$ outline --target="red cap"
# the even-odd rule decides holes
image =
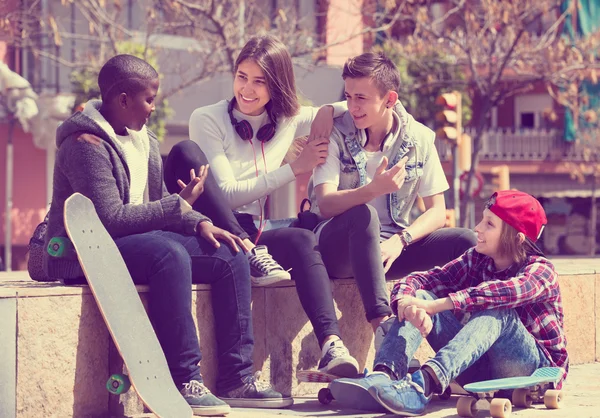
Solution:
[[[507,190],[494,193],[490,200],[493,202],[489,207],[490,211],[496,215],[519,232],[525,234],[531,241],[535,242],[540,236],[544,227],[547,223],[547,219],[543,208],[539,201],[529,194],[515,190]]]

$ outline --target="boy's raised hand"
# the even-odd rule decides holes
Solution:
[[[204,187],[204,183],[207,177],[208,173],[209,165],[200,166],[197,177],[194,169],[190,169],[190,182],[187,184],[180,179],[176,180],[181,189],[179,196],[192,206],[199,196],[203,193]]]
[[[377,169],[369,186],[376,190],[378,195],[382,195],[392,193],[398,191],[404,183],[405,179],[405,164],[408,158],[407,156],[403,158],[391,168],[386,170],[388,163],[388,158],[383,156],[381,163]]]
[[[246,248],[241,238],[229,232],[218,227],[207,221],[202,221],[197,226],[196,233],[205,239],[216,248],[220,247],[219,239],[225,241],[236,252],[240,251],[239,247]]]
[[[311,141],[309,140],[302,150],[299,156],[292,162],[290,164],[295,176],[311,172],[316,166],[324,163],[328,155],[329,139],[323,138],[319,138]]]

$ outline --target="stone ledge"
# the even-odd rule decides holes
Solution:
[[[14,300],[16,324],[0,325],[0,338],[6,342],[3,332],[16,332],[17,360],[15,398],[18,417],[41,416],[96,416],[108,413],[130,415],[144,413],[143,408],[133,391],[119,397],[110,397],[103,386],[110,373],[123,369],[120,359],[115,353],[107,330],[88,286],[67,287],[56,283],[38,283],[27,279],[26,273],[0,273],[0,300]],[[257,287],[252,290],[254,328],[256,344],[254,357],[256,369],[271,380],[278,390],[298,396],[315,393],[319,386],[314,384],[297,384],[295,371],[316,368],[320,350],[298,299],[294,283],[288,282],[269,287]],[[572,363],[590,363],[600,358],[596,348],[600,346],[600,275],[593,265],[581,266],[577,271],[590,273],[568,274],[574,262],[555,263],[561,273],[561,284],[565,314],[565,326]],[[360,298],[353,279],[335,279],[333,283],[333,292],[342,334],[349,349],[362,366],[371,367],[374,356],[370,326],[365,320]],[[201,365],[207,384],[212,388],[217,370],[210,290],[209,285],[194,285],[193,306],[203,357]],[[416,357],[424,361],[432,352],[425,343]],[[138,286],[143,301],[147,300],[147,286]]]

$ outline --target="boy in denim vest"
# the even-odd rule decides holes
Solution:
[[[326,162],[314,169],[312,197],[313,209],[323,220],[315,230],[319,238],[319,246],[330,275],[337,277],[355,277],[360,292],[367,318],[376,334],[376,347],[392,322],[385,323],[392,315],[386,288],[385,275],[392,267],[396,276],[445,264],[476,244],[475,234],[470,230],[455,228],[444,228],[446,207],[443,192],[449,188],[434,143],[434,132],[414,119],[398,100],[400,76],[395,64],[383,54],[366,53],[347,60],[343,70],[348,111],[335,120]],[[417,195],[423,199],[426,210],[410,224],[409,218]]]

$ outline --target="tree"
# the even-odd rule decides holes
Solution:
[[[120,43],[126,41],[144,45],[144,51],[152,49],[160,58],[161,70],[166,76],[176,75],[178,81],[163,87],[160,97],[167,98],[191,85],[210,78],[219,73],[232,71],[237,53],[249,38],[258,33],[272,33],[281,39],[297,62],[311,65],[322,59],[327,49],[355,38],[389,29],[402,17],[401,11],[390,12],[390,7],[368,7],[371,0],[355,0],[348,2],[347,9],[330,11],[328,0],[317,0],[305,3],[298,0],[279,1],[275,7],[271,1],[263,0],[142,0],[132,2],[118,0],[61,0],[62,7],[41,7],[41,2],[33,2],[8,11],[5,18],[0,19],[0,31],[8,34],[0,38],[40,59],[58,63],[64,67],[83,71],[119,52]],[[324,23],[332,13],[362,15],[362,27],[351,28],[342,36],[328,36]],[[311,3],[315,10],[304,10]]]
[[[550,90],[563,91],[576,81],[595,73],[600,68],[600,64],[595,55],[600,35],[597,33],[585,38],[571,40],[561,36],[563,25],[574,10],[573,4],[565,9],[563,0],[522,0],[518,1],[478,0],[449,0],[441,6],[432,7],[436,0],[415,0],[407,4],[401,4],[409,18],[401,29],[402,39],[395,46],[398,55],[409,64],[424,56],[429,57],[441,65],[450,57],[453,64],[461,68],[460,77],[453,76],[444,80],[435,79],[431,84],[460,90],[469,89],[473,98],[478,100],[477,111],[471,124],[476,133],[473,139],[472,163],[466,184],[469,192],[477,166],[485,130],[489,125],[491,110],[509,97],[528,91],[538,84],[545,84]]]
[[[73,87],[73,92],[76,96],[74,103],[76,109],[88,100],[100,98],[100,93],[97,81],[99,72],[103,63],[104,62],[95,60],[93,66],[75,69],[71,72],[70,76]],[[155,133],[159,141],[163,140],[166,134],[166,125],[168,118],[172,113],[167,98],[163,97],[156,105],[154,113],[148,124],[148,128]],[[159,74],[160,79],[162,77],[156,55],[152,49],[148,49],[143,45],[130,42],[120,42],[116,44],[118,54],[128,54],[143,58],[155,68]]]
[[[439,109],[439,105],[435,103],[436,99],[440,94],[450,92],[456,81],[464,79],[464,75],[460,67],[453,62],[453,58],[437,50],[427,55],[412,57],[411,61],[405,60],[399,53],[399,41],[389,40],[379,49],[395,62],[399,70],[401,78],[401,84],[399,94],[399,98],[415,119],[431,127],[435,125],[435,114]],[[467,86],[463,85],[459,91],[462,95],[462,122],[463,126],[469,123],[472,117],[471,101]]]
[[[600,181],[600,88],[594,75],[588,78],[583,77],[569,86],[566,90],[551,89],[550,92],[557,102],[566,108],[573,124],[573,130],[575,134],[575,141],[580,154],[578,161],[568,162],[567,165],[571,178],[581,183],[585,183],[587,178],[591,178],[590,223],[588,230],[590,241],[589,255],[593,256],[596,252],[597,224],[598,215],[596,202]],[[554,120],[558,117],[552,108],[545,112],[548,119]]]

